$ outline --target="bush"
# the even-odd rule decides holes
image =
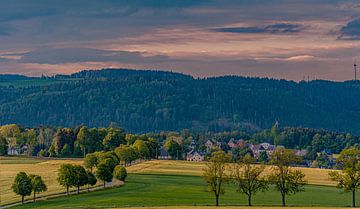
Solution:
[[[61,156],[63,157],[67,157],[71,155],[71,150],[69,145],[67,144],[65,144],[61,151]]]
[[[41,149],[38,153],[37,155],[40,157],[47,157],[48,156],[48,152],[44,149]]]
[[[117,179],[122,181],[126,181],[125,180],[127,176],[127,172],[125,167],[123,166],[118,165],[118,166],[115,167],[113,176]]]

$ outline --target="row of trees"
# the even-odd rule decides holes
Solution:
[[[34,203],[36,199],[36,194],[39,193],[47,191],[47,187],[41,176],[36,175],[32,174],[29,175],[24,172],[19,172],[16,176],[12,185],[12,190],[17,194],[21,196],[21,202],[23,205],[25,196],[30,196],[32,192],[33,194],[33,199]]]
[[[360,147],[360,137],[345,133],[340,133],[322,130],[303,128],[293,128],[289,127],[281,128],[276,125],[271,129],[258,131],[238,131],[214,133],[209,132],[203,133],[194,133],[185,129],[179,132],[170,132],[150,133],[139,135],[126,133],[123,129],[119,128],[116,124],[112,123],[108,128],[88,128],[84,126],[73,128],[51,128],[47,127],[29,128],[25,128],[14,124],[1,126],[0,129],[0,155],[6,155],[8,150],[15,149],[21,153],[32,155],[55,157],[82,157],[91,152],[113,150],[120,145],[130,145],[134,144],[136,140],[141,140],[147,143],[149,150],[149,156],[154,159],[158,155],[160,143],[167,150],[172,159],[182,159],[185,153],[189,151],[189,146],[193,140],[196,144],[196,149],[200,151],[206,151],[205,142],[209,139],[220,142],[224,152],[231,149],[226,145],[232,137],[234,140],[242,139],[249,142],[256,143],[268,142],[269,144],[281,145],[291,149],[307,149],[307,154],[304,159],[310,160],[314,160],[318,157],[317,153],[327,150],[332,153],[338,153],[342,150],[353,146]],[[234,149],[233,152],[238,155],[239,150]]]
[[[294,169],[291,166],[299,163],[300,159],[290,150],[283,148],[278,148],[271,157],[272,172],[266,176],[264,173],[265,165],[256,165],[255,160],[252,156],[248,154],[235,164],[229,164],[230,160],[230,156],[222,151],[214,152],[206,165],[203,175],[204,179],[208,186],[208,191],[214,194],[216,201],[216,206],[219,206],[219,198],[225,191],[224,185],[229,182],[234,183],[237,187],[237,192],[244,194],[248,197],[248,205],[251,206],[252,197],[259,192],[268,190],[270,185],[274,185],[275,189],[280,192],[282,199],[282,206],[286,206],[286,197],[293,194],[304,191],[304,185],[306,184],[305,175],[302,171]],[[356,148],[351,148],[341,152],[338,162],[342,165],[342,171],[333,171],[328,174],[330,178],[338,183],[338,188],[343,188],[345,192],[352,192],[352,206],[355,207],[355,193],[360,187],[360,150]]]

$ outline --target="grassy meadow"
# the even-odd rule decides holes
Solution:
[[[203,168],[205,167],[205,163],[194,162],[184,161],[169,161],[166,160],[162,161],[149,161],[129,167],[127,171],[135,173],[154,174],[175,174],[201,176]],[[328,173],[330,170],[314,168],[305,168],[300,167],[296,168],[300,170],[306,174],[306,179],[309,184],[318,185],[322,185],[335,186],[336,184],[328,178]],[[267,175],[271,170],[271,166],[267,166],[264,174]]]
[[[214,204],[214,199],[212,194],[206,192],[206,187],[200,175],[204,166],[203,163],[180,161],[148,161],[127,168],[129,173],[127,181],[122,187],[112,188],[66,197],[59,197],[37,202],[15,207],[16,208],[95,208],[154,207],[154,209],[166,208],[203,209],[212,207],[203,207]],[[1,162],[0,167],[1,174],[0,179],[2,205],[21,199],[13,193],[10,188],[13,179],[17,172],[24,171],[41,175],[44,177],[49,189],[48,193],[65,191],[56,183],[57,171],[58,167],[63,163],[67,163],[82,164],[81,160],[45,160],[30,158],[0,158]],[[345,207],[349,206],[351,202],[351,198],[350,194],[344,194],[338,189],[332,186],[327,186],[333,184],[327,177],[328,170],[300,168],[308,175],[307,180],[311,185],[306,185],[306,192],[300,193],[293,196],[289,197],[287,203],[292,206],[307,207]],[[229,209],[235,208],[236,205],[246,205],[246,196],[237,193],[234,185],[230,184],[226,186],[226,194],[220,198],[220,205],[227,205]],[[268,208],[275,208],[270,206],[279,206],[281,202],[281,195],[272,188],[267,193],[260,193],[254,197],[253,204],[256,206],[269,206]],[[357,203],[360,204],[360,195],[358,195]]]

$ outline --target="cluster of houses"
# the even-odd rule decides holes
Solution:
[[[277,147],[277,146],[266,143],[255,144],[247,142],[241,139],[240,140],[236,140],[232,138],[227,144],[223,144],[217,141],[213,140],[208,140],[204,143],[206,150],[201,151],[201,150],[196,149],[197,145],[195,141],[192,141],[188,148],[189,151],[182,157],[188,161],[194,161],[198,162],[200,161],[204,161],[207,156],[214,150],[227,150],[229,151],[235,148],[241,148],[248,147],[252,152],[255,159],[259,159],[261,152],[266,152],[267,156],[271,156]],[[163,148],[160,151],[159,159],[172,159]],[[295,154],[299,156],[302,156],[306,155],[306,150],[294,150]]]

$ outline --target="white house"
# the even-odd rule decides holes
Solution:
[[[206,155],[197,151],[191,150],[193,151],[188,152],[186,158],[187,161],[193,161],[197,162],[204,161],[205,156]]]

